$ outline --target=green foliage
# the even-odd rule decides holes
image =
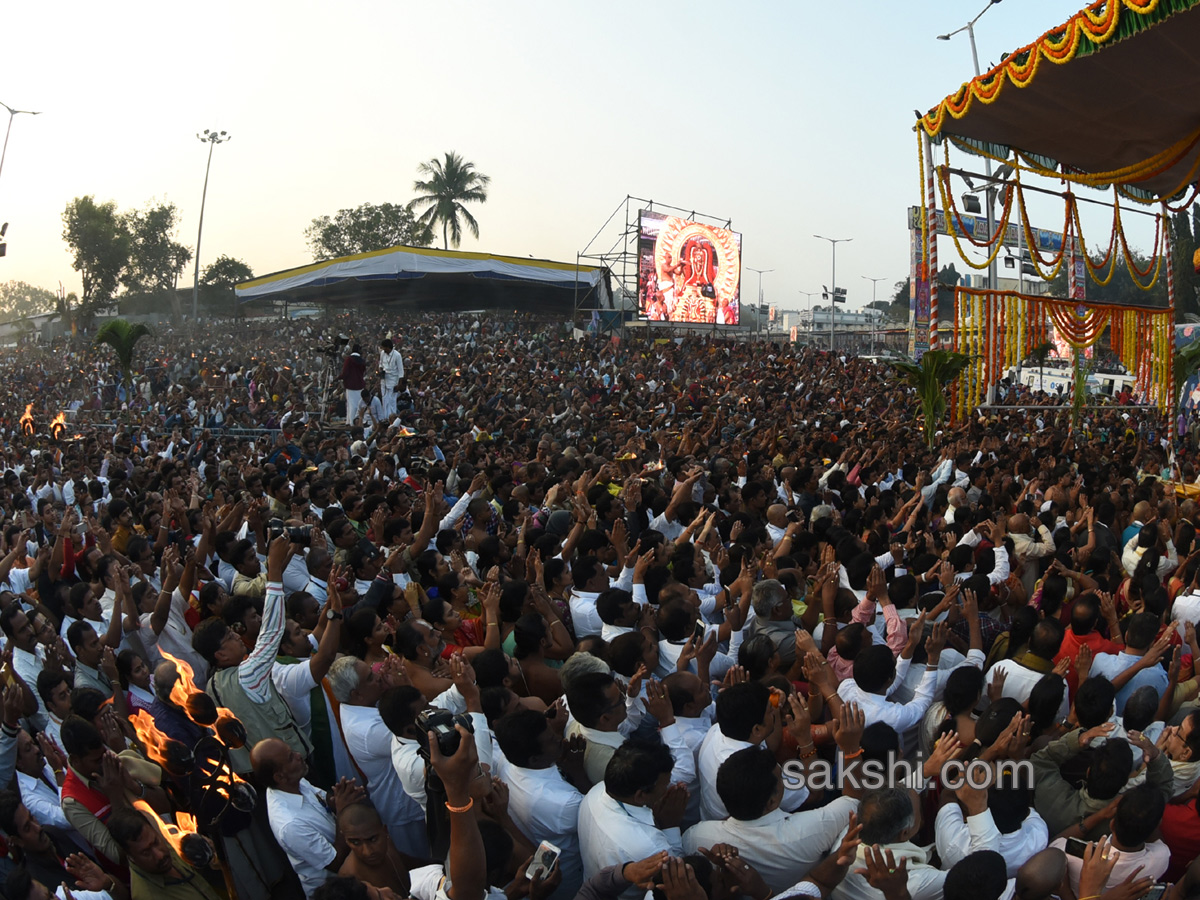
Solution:
[[[906,278],[902,281],[895,282],[893,296],[888,306],[886,317],[887,321],[898,323],[907,323],[910,315],[910,279]]]
[[[178,224],[178,210],[174,203],[157,203],[150,201],[144,209],[131,211],[123,216],[130,237],[131,247],[129,264],[121,279],[129,295],[151,297],[160,302],[165,299],[170,303],[173,318],[180,319],[182,311],[176,287],[179,276],[192,258],[191,249],[173,240]]]
[[[8,321],[23,317],[52,312],[56,309],[57,297],[53,292],[21,281],[12,280],[0,283],[0,320]]]
[[[231,291],[239,284],[253,279],[254,275],[251,269],[245,262],[226,255],[221,255],[202,271],[200,281],[202,285],[227,291]]]
[[[477,172],[473,163],[464,160],[455,152],[446,152],[443,160],[432,159],[419,165],[418,172],[426,179],[414,181],[414,186],[417,196],[409,204],[410,210],[420,206],[425,207],[416,221],[431,229],[438,224],[442,225],[444,250],[452,245],[457,248],[461,242],[463,222],[475,238],[479,236],[478,223],[462,204],[469,202],[486,202],[490,177]]]
[[[313,219],[311,224],[305,231],[305,237],[314,259],[318,261],[405,245],[410,246],[427,247],[433,242],[433,232],[428,223],[418,225],[409,206],[389,203],[377,204],[365,203],[356,208],[339,210],[334,217],[322,216]]]
[[[1190,225],[1188,212],[1184,210],[1174,214],[1170,221],[1172,246],[1172,264],[1175,277],[1177,320],[1182,322],[1184,314],[1200,315],[1200,275],[1195,270],[1193,258],[1196,248],[1196,236]],[[1194,214],[1200,207],[1193,207]]]
[[[133,354],[136,343],[142,338],[151,334],[150,329],[142,323],[133,324],[123,319],[113,319],[108,321],[97,331],[94,341],[96,345],[108,344],[117,355],[123,378],[127,386],[131,384]]]
[[[1200,370],[1200,340],[1189,343],[1175,354],[1173,362],[1175,382],[1178,388],[1182,390],[1184,384],[1187,379]]]
[[[132,242],[125,220],[118,212],[115,202],[96,203],[92,195],[73,199],[65,208],[62,216],[64,225],[63,236],[73,255],[73,268],[81,274],[83,289],[82,298],[75,311],[85,319],[92,317],[98,309],[111,303],[131,256]]]
[[[1166,283],[1167,275],[1165,265],[1153,289],[1145,292],[1135,285],[1126,264],[1122,251],[1119,247],[1115,251],[1118,257],[1116,270],[1108,285],[1100,285],[1092,279],[1089,271],[1086,281],[1086,303],[1152,306],[1167,307]],[[1059,298],[1067,298],[1067,266],[1063,265],[1056,279],[1050,282],[1050,295]],[[1151,260],[1131,248],[1131,256],[1137,268],[1143,271],[1150,265]],[[1147,277],[1136,276],[1139,283],[1146,284],[1153,276],[1153,269]],[[1093,266],[1102,260],[1092,255]],[[1109,269],[1105,266],[1100,275],[1107,275]]]
[[[931,350],[924,353],[918,363],[910,359],[893,361],[888,363],[916,391],[921,404],[927,445],[932,448],[935,433],[945,414],[947,403],[944,387],[960,374],[970,361],[969,355],[952,351]]]

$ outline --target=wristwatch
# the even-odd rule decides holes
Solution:
[[[326,612],[326,617],[328,621],[343,620],[343,613],[340,611],[336,611],[332,609],[328,609]]]

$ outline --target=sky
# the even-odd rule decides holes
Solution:
[[[914,110],[926,111],[973,74],[968,35],[935,41],[979,13],[983,0],[843,0],[775,2],[524,2],[245,2],[92,4],[71,0],[60,4],[22,3],[5,10],[0,45],[0,102],[43,114],[16,116],[0,181],[0,221],[10,222],[0,278],[79,292],[80,282],[61,234],[63,208],[86,193],[128,209],[167,199],[180,209],[179,240],[195,249],[207,149],[195,136],[206,128],[229,131],[232,140],[215,148],[205,211],[201,266],[227,253],[262,275],[311,262],[303,232],[314,217],[363,203],[408,202],[419,163],[455,150],[492,178],[488,201],[474,208],[481,237],[464,236],[461,249],[573,261],[628,194],[728,219],[743,236],[743,266],[774,270],[762,277],[763,300],[785,310],[806,308],[805,295],[830,282],[830,244],[811,235],[854,239],[837,247],[837,277],[853,308],[870,302],[873,277],[881,300],[909,273],[906,210],[919,199]],[[1078,11],[1082,0],[1002,0],[975,27],[983,69]],[[1061,205],[1045,209],[1041,227],[1061,227]],[[757,294],[758,275],[743,275],[743,297]]]

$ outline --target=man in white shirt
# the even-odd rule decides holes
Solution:
[[[402,685],[384,690],[377,703],[381,720],[391,734],[390,753],[391,764],[404,791],[423,811],[426,807],[427,799],[425,784],[427,761],[421,750],[425,743],[416,726],[417,717],[421,712],[435,708],[469,715],[475,728],[475,743],[481,764],[491,766],[493,762],[492,742],[486,719],[479,711],[476,700],[466,701],[457,685],[437,697],[430,703],[419,690],[410,685]]]
[[[312,786],[305,778],[307,765],[303,757],[278,738],[269,738],[256,743],[251,752],[251,763],[260,783],[266,786],[266,803],[269,822],[274,835],[300,879],[307,898],[332,874],[337,872],[349,852],[336,833],[335,815],[340,808],[365,798],[365,791],[352,781],[344,780],[338,783],[330,796]]]
[[[721,764],[717,779],[717,790],[731,817],[718,821],[702,821],[683,834],[684,853],[695,854],[718,843],[729,843],[739,848],[740,856],[755,868],[774,892],[780,892],[803,878],[838,842],[838,836],[846,830],[851,815],[858,808],[858,800],[843,796],[818,809],[788,814],[779,805],[786,792],[780,768],[772,752],[762,747],[748,747],[734,753]]]
[[[718,773],[722,763],[737,751],[750,747],[778,748],[782,737],[783,726],[778,710],[772,705],[770,691],[761,682],[748,682],[724,688],[716,700],[716,723],[707,733],[697,753],[697,766],[701,787],[701,817],[706,820],[725,819],[729,814],[717,790]],[[794,812],[804,804],[810,794],[806,788],[785,791],[779,805],[786,812]]]
[[[379,367],[381,384],[380,386],[383,415],[379,418],[389,420],[396,412],[396,389],[405,376],[402,357],[400,353],[394,349],[394,345],[391,339],[385,338],[380,343]]]
[[[573,778],[585,778],[579,753],[564,755],[564,742],[561,734],[544,714],[530,709],[519,708],[494,722],[495,739],[504,756],[497,756],[498,775],[509,787],[509,814],[520,829],[533,843],[549,841],[562,851],[557,865],[563,876],[555,895],[565,898],[574,898],[582,882],[582,866],[578,835],[579,810],[584,795],[560,774],[558,763],[574,762]]]
[[[608,590],[610,586],[610,579],[603,565],[593,556],[584,556],[575,560],[572,566],[572,577],[574,584],[569,600],[573,628],[577,639],[603,635],[604,624],[597,609],[597,600],[601,592]]]
[[[932,865],[930,851],[911,842],[920,827],[919,798],[915,792],[904,788],[883,788],[867,792],[860,805],[859,818],[862,828],[856,862],[851,864],[849,872],[832,894],[832,900],[878,900],[880,892],[870,886],[865,876],[857,873],[865,866],[864,854],[874,845],[890,852],[897,863],[905,859],[907,866],[907,887],[910,900],[941,900],[947,872]],[[968,853],[984,850],[997,850],[998,832],[986,810],[986,793],[984,815],[971,817],[977,824],[973,827]]]
[[[882,722],[891,726],[902,739],[905,733],[919,724],[933,700],[939,670],[940,656],[948,634],[946,623],[937,623],[926,642],[927,658],[924,674],[914,689],[912,699],[902,703],[888,700],[904,682],[917,644],[923,635],[923,619],[919,618],[910,629],[908,641],[897,662],[888,646],[875,644],[861,650],[854,660],[853,677],[839,684],[837,692],[844,704],[854,702],[861,707],[869,723]]]
[[[943,868],[949,868],[969,853],[972,841],[976,835],[987,831],[980,816],[986,814],[991,816],[998,833],[996,850],[1004,857],[1008,876],[1013,879],[1021,865],[1048,846],[1048,828],[1043,818],[1031,807],[1027,790],[993,788],[989,791],[977,791],[966,783],[956,792],[960,802],[948,802],[938,811],[935,821],[935,840]]]
[[[68,822],[61,806],[61,789],[57,783],[54,774],[37,743],[23,728],[17,735],[16,778],[20,799],[39,824],[53,828],[76,843],[85,852],[91,852],[90,846]]]
[[[627,739],[628,730],[622,727],[626,724],[628,712],[623,692],[613,675],[604,673],[586,673],[573,678],[565,698],[573,718],[566,730],[567,737],[582,736],[587,742],[584,758],[585,772],[590,783],[597,784],[603,780],[608,762],[617,750]],[[672,782],[689,785],[695,781],[696,773],[692,756],[674,719],[671,704],[662,685],[656,682],[647,682],[644,709],[658,722],[662,739],[675,755],[675,769]]]
[[[29,717],[34,728],[44,728],[46,720],[46,710],[43,700],[36,690],[37,680],[46,662],[46,656],[43,646],[38,643],[27,615],[15,603],[0,613],[0,626],[13,652],[13,669],[28,690],[27,705],[31,696],[36,705],[36,711]]]
[[[674,856],[682,855],[682,841],[678,825],[686,809],[688,792],[683,786],[671,784],[671,773],[675,765],[670,749],[661,744],[631,741],[619,747],[606,768],[604,782],[595,785],[584,798],[580,807],[578,830],[585,878],[589,878],[604,868],[665,851]],[[627,900],[638,900],[645,893],[643,889],[630,887],[621,896]]]
[[[385,681],[373,671],[372,667],[356,657],[346,656],[335,661],[329,672],[330,689],[340,705],[340,719],[347,746],[353,758],[367,779],[369,796],[398,848],[410,856],[421,857],[428,855],[424,810],[406,792],[391,762],[392,734],[384,723],[376,706],[385,688]]]
[[[997,672],[1004,672],[1002,696],[1013,698],[1023,704],[1027,702],[1034,687],[1046,674],[1052,672],[1054,667],[1053,659],[1058,654],[1063,638],[1063,627],[1056,618],[1043,618],[1037,622],[1031,634],[1027,652],[1018,657],[998,661],[989,671],[988,679],[994,679]],[[1068,693],[1065,689],[1058,713],[1060,719],[1066,717],[1069,708]]]

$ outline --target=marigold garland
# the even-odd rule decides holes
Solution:
[[[1084,38],[1096,47],[1114,39],[1124,11],[1145,17],[1157,11],[1160,0],[1099,0],[1076,14],[1062,26],[1048,31],[1035,41],[1013,53],[997,66],[966,83],[919,120],[921,126],[931,137],[941,133],[948,113],[954,119],[963,119],[975,99],[987,105],[995,101],[1008,81],[1019,87],[1029,85],[1035,75],[1042,57],[1057,65],[1065,64],[1076,57]]]
[[[1093,346],[1108,330],[1110,347],[1133,377],[1135,394],[1165,410],[1172,395],[1171,349],[1173,309],[1081,304],[1075,301],[1004,292],[958,288],[955,295],[954,347],[972,358],[953,390],[951,407],[960,418],[981,404],[987,387],[1025,359],[1034,348],[1047,340],[1047,324],[1052,322],[1059,337],[1075,350],[1083,351]]]

